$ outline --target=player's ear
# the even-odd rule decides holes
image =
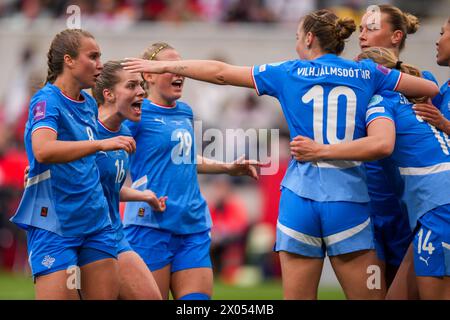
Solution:
[[[401,30],[395,30],[392,35],[391,37],[391,41],[394,46],[399,46],[403,38],[404,34]]]
[[[305,43],[307,47],[307,48],[311,48],[314,38],[314,34],[312,32],[308,32],[305,36]]]
[[[154,75],[150,73],[144,72],[142,75],[142,76],[144,80],[145,81],[151,83],[155,82],[154,81]]]
[[[115,96],[112,90],[108,89],[105,88],[102,93],[103,93],[103,95],[105,102],[112,103],[116,102],[115,101]]]
[[[66,54],[65,54],[63,58],[64,60],[64,64],[68,66],[70,68],[72,68],[74,64],[74,60],[70,55]]]

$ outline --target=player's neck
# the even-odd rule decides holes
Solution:
[[[58,76],[54,83],[52,84],[54,85],[60,89],[63,93],[63,94],[72,99],[80,101],[81,99],[81,87],[77,81],[62,74],[62,75]]]
[[[110,108],[103,106],[99,106],[99,113],[98,118],[99,120],[103,125],[107,129],[111,131],[118,131],[120,128],[123,121],[123,118],[116,112],[110,112],[111,108]]]
[[[169,101],[169,100],[164,98],[160,95],[156,94],[149,94],[148,98],[151,102],[164,107],[171,108],[175,106],[176,102],[176,100],[174,101]]]
[[[326,52],[323,52],[320,48],[314,47],[316,48],[312,48],[308,53],[308,60],[313,60],[317,59],[326,54]]]

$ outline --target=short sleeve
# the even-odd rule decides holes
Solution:
[[[379,64],[371,63],[373,79],[373,83],[375,92],[380,92],[385,90],[390,91],[396,91],[396,90],[401,79],[401,72],[395,69],[390,69],[384,66]]]
[[[60,116],[59,111],[57,105],[52,98],[41,96],[33,99],[30,105],[30,120],[32,132],[36,131],[37,129],[46,128],[50,129],[58,133],[58,120]]]
[[[394,105],[390,99],[387,99],[385,96],[376,94],[372,97],[367,108],[366,113],[366,127],[373,121],[377,119],[384,118],[394,121],[393,106]]]
[[[287,76],[289,68],[293,61],[286,61],[286,62],[258,65],[253,66],[252,70],[252,74],[255,88],[258,95],[267,95],[271,96],[278,97],[279,92],[281,92]]]

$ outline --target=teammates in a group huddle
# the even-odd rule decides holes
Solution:
[[[367,287],[368,267],[381,264],[379,258],[396,267],[401,261],[414,229],[414,264],[420,298],[449,298],[450,203],[440,191],[448,188],[449,138],[444,133],[448,125],[441,115],[449,102],[448,83],[433,101],[441,109],[417,103],[415,116],[410,100],[420,97],[436,97],[439,88],[431,81],[411,75],[410,68],[398,61],[398,55],[415,19],[392,7],[383,5],[380,36],[364,17],[361,27],[360,44],[364,52],[359,62],[340,58],[346,40],[356,28],[352,19],[340,19],[328,10],[315,11],[302,18],[298,26],[296,51],[300,59],[251,67],[238,67],[215,61],[181,60],[176,50],[165,43],[156,43],[147,49],[142,59],[131,59],[125,63],[111,62],[101,65],[99,48],[91,34],[80,30],[66,30],[55,37],[48,55],[49,75],[47,83],[31,100],[25,139],[30,169],[24,196],[12,221],[27,229],[29,262],[36,282],[36,299],[168,299],[170,289],[175,299],[211,299],[213,279],[209,254],[211,221],[206,203],[199,191],[197,173],[224,173],[257,177],[258,162],[238,160],[229,164],[208,160],[196,155],[191,107],[179,100],[186,77],[209,82],[254,88],[258,95],[266,94],[278,99],[286,118],[292,139],[291,150],[294,156],[283,180],[275,250],[279,253],[282,270],[284,299],[315,299],[326,253],[348,299],[384,299],[387,291],[383,267],[381,289]],[[401,221],[406,212],[394,196],[375,198],[379,191],[367,187],[365,166],[360,162],[388,157],[391,153],[389,173],[401,178],[391,183],[405,181],[405,188],[400,183],[393,188],[406,205],[410,227],[405,223],[388,232],[384,222]],[[449,66],[450,21],[446,21],[438,47],[438,64]],[[81,286],[77,291],[67,286],[67,268],[80,266]],[[122,226],[118,210],[119,200],[128,201]],[[393,234],[404,234],[405,243],[398,247],[392,244]],[[131,188],[122,187],[129,167],[133,183]],[[390,55],[395,63],[391,66],[378,58]],[[92,88],[97,104],[83,89]],[[386,47],[394,52],[368,48],[375,45]],[[407,269],[406,264],[412,256],[406,256],[400,270]],[[140,85],[143,79],[148,91],[148,99]],[[394,206],[381,202],[388,197]],[[386,242],[381,244],[377,231]]]

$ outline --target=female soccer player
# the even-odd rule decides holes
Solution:
[[[389,159],[399,170],[405,186],[402,198],[407,207],[411,229],[416,231],[413,243],[414,265],[420,297],[424,299],[450,299],[450,264],[448,260],[450,253],[450,200],[446,191],[450,188],[449,150],[450,138],[415,114],[410,101],[401,94],[386,91],[379,95],[375,95],[369,105],[366,115],[368,130],[368,137],[345,143],[327,146],[313,141],[309,138],[299,137],[291,144],[291,150],[296,159],[300,161],[344,160],[371,160],[377,157],[376,153],[382,148],[394,151]],[[359,58],[369,58],[390,68],[395,67],[397,59],[388,49],[372,47],[362,53]],[[419,70],[403,65],[402,71],[420,75]]]
[[[135,149],[135,141],[130,137],[119,136],[104,140],[96,140],[97,126],[97,106],[94,99],[82,90],[93,86],[102,69],[99,47],[91,34],[81,30],[64,30],[54,37],[48,53],[48,74],[46,85],[33,96],[30,103],[29,117],[25,131],[25,145],[30,166],[29,179],[20,205],[12,221],[27,230],[29,261],[35,281],[36,299],[78,299],[77,290],[80,286],[77,280],[80,276],[76,266],[81,267],[81,296],[87,299],[117,299],[119,287],[115,232],[111,226],[107,203],[100,183],[99,174],[95,161],[95,153],[99,151],[124,150],[131,154]]]
[[[433,99],[433,104],[438,107],[428,104],[416,104],[414,108],[417,114],[421,116],[426,121],[433,125],[440,130],[444,132],[448,135],[450,135],[450,79],[442,85],[440,92],[439,99]],[[440,37],[436,44],[437,48],[437,54],[436,61],[438,65],[445,67],[450,67],[450,16],[441,29]]]
[[[123,186],[129,165],[129,158],[127,153],[121,149],[117,151],[99,152],[96,157],[96,162],[99,169],[101,182],[105,196],[107,200],[113,228],[116,232],[120,285],[119,298],[128,300],[133,299],[161,299],[161,295],[152,274],[142,259],[131,248],[124,235],[119,210],[119,201],[140,201],[147,202],[157,213],[165,210],[165,197],[157,198],[151,190],[139,191]],[[119,61],[110,61],[105,64],[101,73],[97,79],[93,92],[99,108],[98,129],[98,139],[106,139],[118,136],[130,136],[131,134],[126,126],[121,124],[126,119],[135,122],[141,121],[141,106],[145,92],[141,85],[142,79],[140,75],[124,71]]]
[[[385,270],[387,287],[389,288],[396,274],[402,260],[412,240],[413,234],[409,227],[407,210],[401,203],[399,197],[402,192],[396,179],[399,179],[399,175],[395,168],[389,168],[390,162],[383,160],[364,163],[367,173],[367,182],[370,199],[369,206],[373,223],[377,255],[381,260],[379,264]],[[379,12],[369,12],[364,15],[360,27],[359,44],[362,51],[366,50],[372,47],[383,47],[391,50],[399,61],[400,52],[404,49],[407,35],[416,32],[419,26],[419,19],[411,14],[402,12],[399,8],[391,5],[379,5]],[[424,77],[434,81],[434,77],[427,72]],[[380,14],[379,21],[374,14]],[[401,67],[401,61],[397,67]]]
[[[130,71],[138,72],[171,73],[217,84],[228,84],[252,88],[256,88],[258,94],[266,94],[276,97],[281,103],[292,137],[302,134],[329,144],[352,140],[365,134],[364,122],[365,110],[372,95],[382,89],[397,90],[413,95],[436,95],[438,87],[432,82],[407,75],[376,65],[369,61],[355,62],[343,59],[338,56],[344,49],[345,41],[356,28],[352,20],[339,18],[328,10],[319,10],[304,17],[298,26],[296,50],[301,60],[250,67],[238,67],[215,61],[194,61],[158,62],[132,59],[125,64]],[[366,285],[368,266],[376,262],[370,219],[367,206],[369,199],[364,179],[364,172],[359,162],[328,162],[306,163],[291,161],[283,181],[275,251],[279,251],[282,270],[284,295],[285,299],[316,299],[325,251],[330,255],[332,264],[347,297],[360,299],[373,298],[383,298],[385,289],[371,290]]]
[[[174,299],[188,299],[207,300],[212,296],[213,280],[209,250],[211,241],[210,237],[211,219],[207,205],[200,192],[196,173],[227,173],[233,175],[248,175],[257,179],[256,167],[259,162],[239,160],[231,164],[221,163],[197,156],[194,141],[193,114],[190,106],[177,100],[181,98],[184,81],[184,77],[167,73],[162,75],[145,73],[144,78],[148,87],[148,99],[144,100],[142,107],[142,120],[138,123],[127,121],[126,123],[137,143],[136,153],[131,157],[130,170],[134,189],[141,190],[151,189],[158,195],[167,195],[167,210],[163,213],[157,212],[144,202],[127,203],[124,216],[125,234],[131,246],[144,260],[154,276],[164,299],[168,299],[170,287]],[[166,43],[155,43],[146,50],[144,58],[150,60],[181,60],[177,51]]]

